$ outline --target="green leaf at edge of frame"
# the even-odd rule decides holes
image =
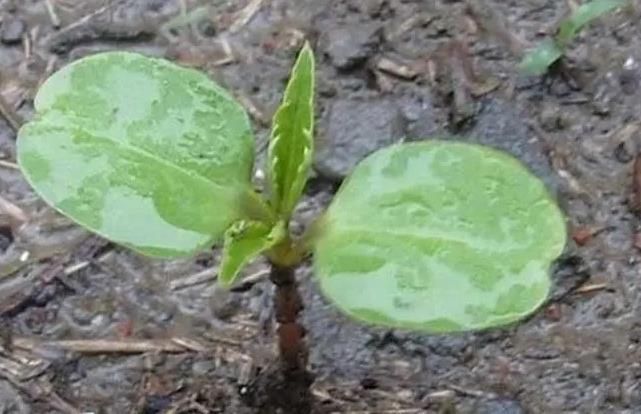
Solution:
[[[628,0],[594,0],[580,5],[571,15],[571,16],[562,22],[556,38],[561,44],[565,44],[573,40],[581,29],[604,14],[614,10],[627,4]]]
[[[285,227],[283,222],[279,222],[273,227],[264,222],[250,221],[243,220],[233,224],[225,233],[223,251],[219,275],[219,280],[223,285],[228,286],[233,283],[244,266],[263,252],[269,249],[279,242],[285,237],[286,233]]]
[[[529,75],[537,76],[545,74],[549,67],[562,57],[563,52],[559,45],[552,39],[545,39],[538,44],[535,48],[527,52],[520,64],[519,67],[522,71]]]
[[[314,75],[315,67],[313,51],[307,42],[302,49],[292,70],[290,77],[281,105],[274,116],[268,152],[272,207],[283,219],[288,219],[303,191],[313,155],[314,107],[314,94],[315,84]]]

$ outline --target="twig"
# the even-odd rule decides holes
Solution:
[[[257,283],[262,281],[266,279],[270,272],[267,268],[262,270],[254,273],[242,279],[240,283],[229,290],[236,292],[243,292],[248,290],[252,287]]]
[[[39,400],[45,402],[57,411],[66,414],[85,414],[66,401],[55,392],[51,383],[47,381],[40,381],[32,383],[23,383],[18,381],[10,376],[4,376],[4,378],[17,388],[29,396],[34,400]]]
[[[41,376],[48,365],[41,360],[21,357],[14,354],[11,359],[0,356],[0,377],[6,380],[15,387],[31,397],[32,399],[46,402],[53,408],[58,411],[67,414],[81,414],[81,412],[63,399],[53,389],[53,385],[46,379]]]
[[[85,412],[79,410],[66,401],[61,397],[54,391],[49,391],[48,398],[49,396],[49,404],[56,409],[65,413],[72,414],[85,414]]]
[[[229,30],[232,33],[236,32],[248,23],[260,9],[264,0],[252,0],[246,7],[239,12],[236,19],[230,27]]]
[[[88,22],[96,16],[100,15],[108,10],[108,6],[104,6],[98,9],[97,9],[73,23],[69,25],[62,29],[62,32],[66,32],[82,26]]]
[[[55,6],[51,0],[45,0],[45,4],[52,26],[57,29],[61,26],[61,22],[59,17],[55,9]]]
[[[8,124],[15,133],[17,133],[22,123],[19,117],[6,101],[0,93],[0,115],[6,120]]]
[[[221,58],[217,59],[211,63],[214,66],[223,66],[232,63],[236,60],[231,47],[228,40],[223,38],[218,42],[221,46],[222,50],[224,54]]]
[[[51,55],[47,61],[47,63],[45,69],[42,73],[38,82],[38,89],[45,81],[54,71],[56,65],[57,59],[58,59],[56,55]]]
[[[154,340],[68,340],[41,342],[26,338],[13,338],[13,347],[30,351],[43,347],[61,348],[68,351],[84,354],[135,354],[151,352],[177,353],[194,352],[203,352],[207,350],[205,346],[193,340],[188,340],[184,338],[178,338]]]
[[[462,395],[480,398],[494,399],[497,396],[493,393],[476,390],[469,389],[452,384],[448,384],[448,388]]]
[[[584,285],[574,291],[577,293],[584,294],[591,293],[602,290],[610,290],[609,285],[606,283],[597,283],[593,284],[590,284]]]
[[[143,20],[139,20],[135,22],[114,22],[110,16],[112,10],[108,7],[104,6],[73,23],[52,34],[47,41],[49,50],[54,53],[65,53],[75,46],[85,43],[97,40],[120,41],[134,41],[152,38],[156,33],[156,28],[152,27]],[[104,14],[110,18],[107,21],[97,18]]]
[[[63,273],[65,276],[69,276],[87,267],[91,264],[91,262],[87,260],[86,260],[74,264],[69,266],[64,269]]]
[[[400,64],[386,57],[381,57],[376,64],[377,68],[381,71],[398,77],[403,79],[410,80],[416,77],[418,73],[414,69],[407,65]]]
[[[215,281],[217,278],[217,269],[213,268],[209,268],[197,273],[178,280],[174,280],[170,282],[170,290],[175,291],[180,290],[202,284],[208,282]]]
[[[44,372],[48,365],[39,360],[15,358],[12,354],[11,358],[0,356],[0,376],[5,376],[9,375],[14,377],[19,381],[25,381],[29,379],[34,378]]]
[[[201,404],[197,402],[198,394],[192,394],[174,403],[165,414],[175,414],[191,412],[197,411],[203,414],[208,414],[210,411],[205,407]]]
[[[31,37],[29,33],[25,33],[23,37],[23,46],[25,58],[27,61],[31,59],[32,55],[32,49],[33,51]]]
[[[0,212],[5,212],[9,217],[15,221],[17,226],[28,221],[29,217],[24,211],[23,209],[1,196],[0,197]]]
[[[426,402],[436,400],[450,400],[454,398],[455,396],[455,391],[453,390],[442,390],[438,391],[435,391],[428,394],[423,397],[421,401]]]
[[[70,414],[85,414],[66,401],[55,392],[51,383],[47,381],[40,381],[29,384],[24,384],[12,381],[11,379],[7,378],[12,384],[27,394],[33,399],[43,401],[47,403],[53,408],[61,413]]]
[[[219,343],[226,346],[233,347],[241,347],[245,340],[255,335],[245,335],[243,336],[237,335],[238,339],[229,336],[225,336],[221,334],[215,333],[209,331],[203,334],[210,341]]]
[[[0,160],[0,167],[4,168],[13,169],[19,171],[20,169],[17,163],[16,163],[9,161],[4,160]]]
[[[198,341],[193,339],[182,337],[172,337],[172,342],[184,348],[194,352],[201,353],[207,352],[208,348],[204,345]]]
[[[192,410],[196,410],[202,414],[209,414],[210,412],[211,411],[201,404],[195,401],[193,401],[190,405],[186,407],[186,412],[188,412]]]
[[[242,93],[237,93],[236,97],[238,100],[245,108],[253,118],[263,126],[269,125],[270,120],[263,110],[259,109],[255,102],[253,102],[251,98],[248,97]]]
[[[398,392],[391,392],[379,389],[374,389],[369,391],[369,393],[380,397],[386,400],[393,401],[397,403],[402,404],[406,406],[412,404],[413,400],[409,398],[401,396]]]

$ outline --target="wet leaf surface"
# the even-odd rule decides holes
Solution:
[[[441,332],[484,328],[513,322],[533,311],[546,299],[550,286],[549,265],[563,250],[566,238],[564,218],[543,184],[515,159],[504,153],[486,147],[454,142],[430,141],[394,146],[377,152],[363,161],[342,186],[327,213],[324,230],[315,248],[315,267],[324,294],[351,316],[367,322],[395,327]]]
[[[28,181],[47,202],[79,223],[113,241],[154,256],[182,256],[208,246],[221,237],[226,228],[241,216],[240,202],[248,197],[254,147],[248,119],[244,111],[228,93],[200,73],[179,67],[166,61],[123,52],[112,52],[92,56],[73,63],[55,74],[42,86],[35,100],[37,118],[20,130],[18,144],[19,162]]]

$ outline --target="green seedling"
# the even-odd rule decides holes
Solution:
[[[283,372],[306,370],[304,331],[297,318],[302,305],[295,282],[295,269],[311,255],[315,276],[325,296],[346,314],[365,323],[436,333],[466,331],[513,323],[534,311],[546,298],[550,287],[549,266],[565,248],[566,236],[564,218],[542,182],[513,157],[491,148],[448,140],[429,140],[390,146],[366,157],[344,182],[327,210],[299,237],[290,233],[291,216],[304,191],[314,150],[314,56],[307,44],[297,58],[281,105],[275,115],[268,150],[268,190],[262,195],[252,184],[255,146],[248,115],[229,93],[201,73],[161,60],[123,52],[102,53],[78,60],[51,76],[42,86],[35,99],[36,117],[19,131],[18,158],[25,177],[46,202],[65,215],[103,237],[148,256],[170,258],[190,256],[223,245],[218,281],[228,287],[237,281],[245,264],[263,254],[271,265],[271,281],[276,285],[275,312]]]
[[[542,75],[546,73],[550,67],[564,55],[566,49],[571,42],[585,26],[602,16],[604,14],[610,12],[627,4],[628,0],[593,0],[581,5],[566,19],[561,24],[554,38],[548,38],[544,40],[535,48],[527,53],[520,65],[521,70],[530,75]]]

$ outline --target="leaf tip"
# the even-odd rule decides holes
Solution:
[[[314,56],[314,52],[309,41],[307,40],[306,40],[298,55],[297,61],[300,63],[304,60],[308,60],[308,64],[310,65],[312,72],[314,69],[315,63]]]
[[[305,41],[301,50],[301,53],[313,53],[313,50],[309,41],[310,40],[305,40]]]

